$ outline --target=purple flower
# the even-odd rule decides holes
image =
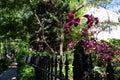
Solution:
[[[88,26],[89,29],[92,25],[93,26],[94,21],[96,25],[97,23],[98,25],[99,21],[98,18],[93,16],[94,15],[85,14],[87,15],[82,16],[86,18],[87,18],[87,22],[86,23]]]
[[[87,14],[82,17],[84,17],[88,19],[89,20],[90,20],[90,16],[91,15]]]
[[[74,14],[70,12],[69,14],[68,12],[68,16],[70,20],[71,18],[73,21],[74,18]]]
[[[67,47],[68,49],[72,49],[73,47],[75,42],[72,40],[71,40],[68,45]]]
[[[89,21],[87,25],[88,25],[88,28],[91,28],[92,27],[94,22],[93,21]]]
[[[64,29],[65,27],[66,33],[67,35],[70,31],[70,24],[65,24]]]
[[[73,22],[75,27],[77,26],[80,21],[80,18],[76,18],[76,20],[75,18]]]
[[[85,38],[87,36],[88,32],[88,28],[83,28],[82,36],[83,35]]]
[[[77,26],[80,21],[80,18],[74,18],[74,14],[72,13],[68,13],[68,17],[70,18],[66,19],[66,22],[64,27],[67,33],[67,35],[70,31],[70,27],[74,24],[75,28]],[[67,26],[67,27],[66,28],[66,26]],[[68,30],[68,28],[69,28],[69,29]]]
[[[95,24],[98,24],[99,23],[99,19],[97,17],[93,19],[95,19]]]
[[[110,55],[111,53],[106,54],[108,53],[102,53],[101,56],[104,61],[108,61],[112,60],[113,56]]]

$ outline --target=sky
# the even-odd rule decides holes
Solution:
[[[114,11],[118,12],[116,11],[120,10],[120,0],[112,0],[111,4],[106,4],[108,5],[102,4],[101,6],[106,8],[107,9]]]

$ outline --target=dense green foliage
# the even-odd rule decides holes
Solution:
[[[59,46],[62,41],[61,37],[63,32],[64,32],[63,27],[65,23],[65,21],[67,17],[67,13],[70,12],[74,11],[79,5],[82,5],[83,1],[81,0],[36,0],[0,0],[0,41],[2,48],[1,46],[0,54],[4,55],[6,49],[9,55],[9,51],[12,49],[16,51],[15,57],[18,63],[19,68],[18,71],[18,79],[21,80],[25,79],[26,80],[33,80],[34,77],[32,73],[34,72],[33,68],[32,68],[29,66],[24,64],[24,57],[28,55],[38,54],[42,55],[41,54],[55,53],[54,52],[59,54],[60,52]],[[84,11],[87,5],[88,6],[89,4],[93,4],[97,5],[101,4],[103,0],[96,0],[98,1],[92,0],[88,0],[84,6],[74,14],[78,15],[75,17],[82,17],[85,11]],[[86,20],[81,20],[81,25],[75,30],[71,33],[71,37],[65,37],[65,40],[63,50],[65,51],[67,50],[66,47],[68,43],[67,39],[73,39],[80,35],[78,35],[76,30],[78,30],[81,28],[83,28],[83,24],[82,23]],[[63,52],[66,53],[70,53],[73,51],[66,51],[68,52]],[[104,0],[105,3],[110,1],[108,0]],[[8,45],[5,43],[9,43],[9,45]],[[7,47],[11,46],[10,47],[10,48]],[[52,47],[53,51],[51,49]]]
[[[18,73],[18,79],[16,80],[35,80],[34,72],[34,68],[28,65],[24,65],[24,66],[19,67],[18,71],[19,75]]]

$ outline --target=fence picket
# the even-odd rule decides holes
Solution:
[[[35,71],[35,74],[36,80],[38,80],[42,78],[40,77],[41,75],[41,70],[40,70],[36,67],[34,67]],[[39,59],[35,59],[35,63],[37,66],[41,65],[40,62],[41,57],[38,56]]]
[[[78,53],[74,53],[73,68],[73,80],[83,80],[82,76],[83,78],[83,72],[82,74],[83,70],[82,72],[81,61],[80,54]]]
[[[59,68],[59,76],[62,77],[62,69],[63,67],[62,56],[60,57]],[[61,80],[61,79],[60,78],[60,80]]]
[[[50,72],[50,66],[51,62],[49,57],[48,66],[48,72]],[[50,80],[50,73],[48,73],[48,80]]]
[[[85,64],[86,58],[84,54],[84,50],[83,47],[80,46],[83,45],[83,42],[78,42],[78,43],[75,47],[74,54],[73,67],[73,80],[84,80],[84,76],[85,76],[84,72],[86,68],[87,65]]]
[[[29,64],[33,66],[35,70],[35,74],[36,80],[68,80],[69,76],[68,78],[69,64],[68,55],[66,55],[65,62],[62,60],[62,55],[59,60],[57,57],[58,57],[57,55],[53,57],[52,58],[47,56],[27,56],[25,59],[25,63]],[[106,76],[102,76],[99,74],[94,74],[93,69],[94,68],[91,54],[86,54],[81,50],[83,49],[77,50],[77,48],[74,52],[73,69],[73,80],[97,80],[95,79],[103,80],[101,79],[110,80],[115,80],[114,71],[112,66],[110,62],[107,63],[106,72]],[[63,66],[64,68],[65,75],[63,75]],[[79,53],[80,50],[83,53]],[[59,69],[59,74],[58,72]]]
[[[53,73],[54,62],[54,58],[52,56],[51,63],[51,73]],[[51,80],[53,80],[53,76],[51,74]]]
[[[65,79],[68,80],[68,74],[69,66],[68,55],[66,55],[65,68]]]

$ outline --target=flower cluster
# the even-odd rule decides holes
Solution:
[[[104,61],[108,61],[112,60],[114,56],[120,54],[120,52],[118,52],[119,49],[115,46],[106,44],[106,43],[97,42],[95,39],[96,38],[88,38],[90,39],[86,40],[86,44],[84,45],[83,46],[84,49],[86,50],[90,53],[97,53],[95,54],[100,55],[98,56],[104,60]],[[119,59],[116,60],[119,61]]]
[[[118,54],[119,54],[118,49],[118,48],[112,45],[108,45],[107,43],[98,42],[94,37],[92,37],[88,35],[95,34],[95,31],[88,32],[88,28],[84,28],[82,33],[83,37],[82,35],[82,39],[84,42],[83,46],[82,44],[83,49],[90,53],[97,53],[95,54],[100,55],[98,56],[104,60],[104,61],[108,61],[112,60],[115,55]]]
[[[108,61],[112,60],[112,59],[114,56],[115,55],[114,50],[115,46],[104,44],[106,43],[97,43],[95,46],[95,50],[96,54],[100,54],[100,56],[103,60]]]
[[[114,56],[115,58],[115,55],[119,55],[120,53],[120,52],[118,52],[119,49],[115,46],[106,44],[106,43],[97,42],[95,39],[96,38],[89,38],[85,41],[84,42],[83,46],[82,44],[83,49],[87,51],[89,53],[96,53],[96,55],[97,55],[102,59],[105,61],[109,61],[113,59]],[[120,59],[116,60],[119,61],[119,60]]]
[[[82,35],[87,36],[89,34],[95,34],[97,32],[95,31],[91,31],[91,33],[88,33],[88,31],[93,25],[97,25],[99,23],[99,19],[98,18],[93,16],[94,15],[85,14],[87,15],[82,16],[86,18],[87,18],[86,25],[87,23],[87,27],[83,28]]]
[[[89,52],[90,53],[95,53],[101,58],[105,61],[109,61],[113,59],[113,58],[116,54],[120,54],[120,51],[117,50],[120,50],[116,47],[112,45],[108,45],[107,43],[103,43],[99,42],[92,36],[90,35],[93,35],[97,32],[95,31],[89,31],[90,28],[94,25],[98,24],[99,22],[98,18],[93,16],[94,15],[87,15],[89,14],[82,16],[88,19],[87,20],[86,25],[88,25],[84,27],[81,32],[82,32],[81,37],[83,44],[81,45],[83,49]],[[70,27],[73,25],[76,27],[80,21],[80,18],[74,18],[74,14],[73,13],[69,13],[68,15],[69,19],[66,20],[66,25],[65,23],[64,29],[65,29],[67,34],[70,33]],[[68,45],[67,47],[68,49],[72,49],[75,43],[75,42],[74,40],[70,40]],[[120,62],[120,58],[118,58],[117,61]]]
[[[70,29],[73,24],[74,24],[75,28],[77,26],[80,21],[80,18],[75,18],[75,17],[73,13],[68,13],[68,19],[66,21],[64,28],[66,30],[65,33],[68,34],[70,33]]]

